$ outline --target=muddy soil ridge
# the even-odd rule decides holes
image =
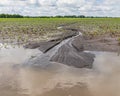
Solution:
[[[44,41],[37,43],[31,43],[25,46],[25,48],[33,48],[31,49],[37,48],[44,53],[42,55],[34,56],[36,57],[29,59],[31,60],[28,60],[26,64],[31,65],[43,66],[47,65],[51,62],[55,62],[78,68],[92,68],[92,65],[94,61],[94,56],[95,58],[94,54],[89,53],[85,52],[84,51],[84,39],[82,35],[81,34],[83,33],[78,32],[80,31],[76,29],[72,29],[68,28],[70,29],[67,28],[68,32],[67,32],[64,34],[59,35],[59,36],[54,39],[48,41]]]
[[[42,54],[44,55],[37,56],[33,59],[29,60],[29,64],[33,65],[37,64],[38,65],[43,65],[39,63],[43,63],[45,65],[51,62],[55,62],[63,64],[70,66],[73,66],[79,68],[92,68],[92,63],[93,65],[95,55],[85,51],[102,51],[119,52],[120,50],[120,46],[118,44],[117,38],[114,37],[114,38],[111,37],[106,34],[105,36],[97,36],[96,38],[92,38],[92,39],[82,34],[84,31],[79,29],[69,28],[68,25],[62,25],[58,27],[58,31],[60,29],[66,30],[66,32],[58,35],[56,36],[54,36],[54,38],[48,41],[43,41],[36,43],[30,43],[27,45],[23,47],[27,48],[31,48],[32,49],[37,48],[44,53]],[[68,39],[70,40],[67,40]]]
[[[31,42],[23,47],[33,49],[37,48],[44,53],[45,53],[57,45],[64,40],[72,37],[77,35],[78,34],[77,31],[68,31],[70,32],[66,32],[62,34],[59,34],[59,35],[52,37],[55,38],[47,41],[36,42],[38,43],[34,42]]]

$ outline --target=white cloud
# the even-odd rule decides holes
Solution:
[[[62,7],[81,7],[85,2],[85,0],[58,0],[57,2],[57,6]]]
[[[56,1],[58,0],[38,0],[39,3],[43,6],[54,6],[52,5],[56,6]]]
[[[20,5],[25,6],[27,1],[28,0],[0,0],[0,5],[7,6],[22,6]]]
[[[102,16],[120,16],[120,4],[119,0],[87,0],[0,0],[0,13],[8,13],[26,15],[36,16],[43,15],[75,15],[85,15]]]

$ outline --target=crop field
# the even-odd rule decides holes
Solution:
[[[0,42],[11,43],[15,42],[18,43],[24,44],[32,41],[49,40],[53,34],[58,34],[62,32],[66,32],[67,31],[63,29],[59,29],[59,27],[71,28],[78,29],[82,30],[83,34],[86,36],[94,38],[94,37],[106,35],[113,37],[117,37],[120,38],[120,18],[0,18]]]

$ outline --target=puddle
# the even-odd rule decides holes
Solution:
[[[93,65],[93,69],[82,69],[70,67],[68,66],[55,63],[50,64],[45,68],[41,69],[43,68],[18,67],[14,67],[14,66],[22,64],[25,60],[29,58],[34,54],[38,54],[40,52],[37,50],[25,50],[24,48],[20,47],[13,48],[11,47],[8,49],[3,49],[3,47],[0,51],[0,96],[120,96],[120,90],[119,92],[120,86],[120,60],[120,56],[117,56],[117,53],[97,52],[92,52],[97,55],[96,56],[95,61]]]

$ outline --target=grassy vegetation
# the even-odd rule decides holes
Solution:
[[[50,38],[54,34],[52,33],[56,34],[61,32],[65,32],[65,30],[61,29],[58,30],[57,27],[62,26],[66,27],[67,28],[74,28],[78,29],[83,30],[85,35],[93,38],[94,37],[107,34],[108,35],[112,37],[120,37],[120,18],[0,18],[0,41],[3,42],[3,41],[8,42],[15,42],[26,43],[32,41],[46,40]]]

